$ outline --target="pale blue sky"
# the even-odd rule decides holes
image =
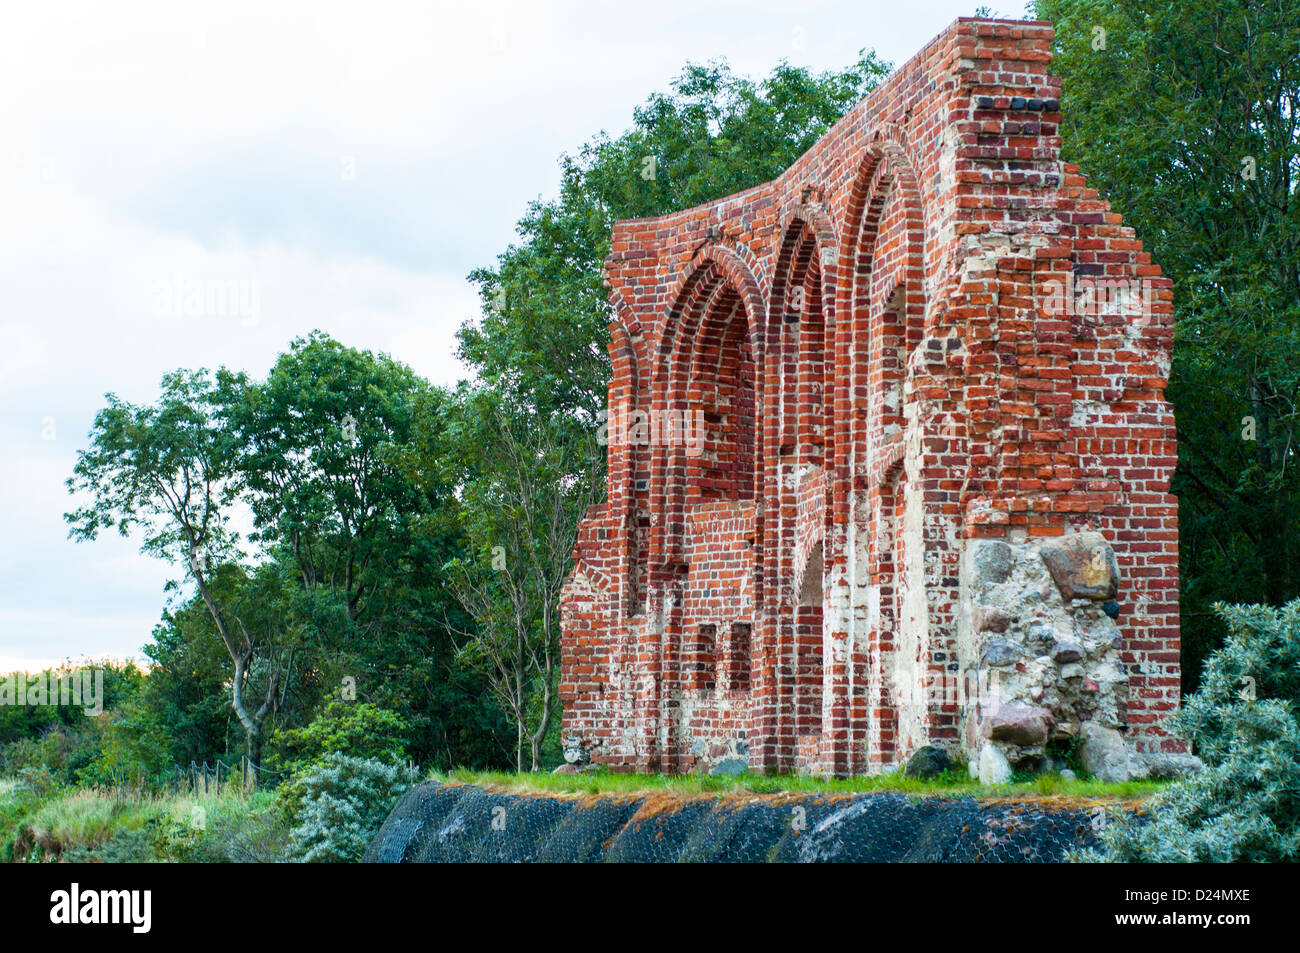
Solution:
[[[139,554],[137,540],[68,541],[61,515],[70,506],[63,485],[106,390],[139,402],[152,398],[161,374],[177,366],[233,366],[261,376],[290,338],[320,327],[350,345],[387,351],[438,383],[453,383],[462,372],[452,354],[454,329],[479,309],[465,275],[504,248],[528,199],[555,194],[559,157],[602,129],[617,133],[649,93],[664,89],[686,61],[725,57],[736,71],[760,77],[782,58],[820,70],[848,66],[864,46],[899,64],[957,17],[974,13],[974,2],[677,2],[281,3],[253,3],[41,3],[9,8],[0,41],[0,430],[0,671],[81,656],[137,657],[162,609],[169,566]],[[158,307],[158,286],[219,287],[225,282],[257,283],[256,316],[195,316]],[[1022,4],[991,5],[1006,15],[1019,15]]]

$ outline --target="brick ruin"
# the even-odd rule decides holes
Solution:
[[[566,744],[613,768],[670,772],[739,766],[841,775],[886,771],[928,745],[997,778],[1011,766],[1040,766],[1063,743],[1097,728],[1122,733],[1131,752],[1182,751],[1160,724],[1180,699],[1177,504],[1168,487],[1177,460],[1173,412],[1164,396],[1172,337],[1172,290],[1133,233],[1060,154],[1060,81],[1049,75],[1051,24],[961,18],[888,78],[775,181],[676,214],[616,224],[605,272],[612,302],[607,501],[586,513],[563,597],[562,693]]]

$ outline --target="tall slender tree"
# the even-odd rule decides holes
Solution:
[[[240,556],[238,535],[230,527],[229,511],[238,491],[235,441],[222,418],[221,390],[207,370],[177,371],[164,376],[160,398],[151,405],[138,406],[107,394],[108,405],[95,416],[89,447],[79,452],[72,477],[66,482],[71,493],[88,494],[89,502],[64,516],[75,540],[94,540],[102,528],[114,528],[125,537],[137,528],[143,532],[142,551],[180,565],[192,580],[231,661],[230,704],[245,732],[248,757],[260,764],[264,723],[279,698],[281,672],[272,639],[252,633],[221,593],[215,577]],[[266,665],[258,697],[249,699],[250,677],[259,657]]]

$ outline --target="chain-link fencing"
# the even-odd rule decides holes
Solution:
[[[1095,847],[1110,805],[1076,800],[1041,798],[985,799],[881,793],[815,795],[793,794],[741,794],[686,796],[671,794],[566,796],[502,793],[467,784],[428,782],[412,790],[399,802],[369,848],[365,860],[377,862],[1060,862],[1068,851]]]

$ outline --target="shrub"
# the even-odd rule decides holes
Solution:
[[[1293,861],[1300,858],[1300,688],[1300,602],[1294,601],[1279,609],[1266,606],[1215,606],[1229,628],[1226,643],[1207,662],[1200,689],[1188,699],[1174,721],[1207,765],[1202,773],[1170,786],[1151,802],[1147,820],[1116,817],[1101,836],[1106,853],[1080,855],[1085,860],[1184,862]]]
[[[169,755],[172,745],[166,726],[159,717],[146,709],[134,698],[115,711],[107,711],[97,719],[99,726],[99,744],[92,757],[86,757],[83,764],[74,766],[73,775],[77,783],[84,786],[107,786],[120,779],[134,779],[154,789],[160,788],[162,779],[173,767]]]
[[[121,828],[116,830],[96,847],[83,846],[69,847],[57,859],[71,863],[149,863],[159,860],[154,844],[152,823],[140,828]]]
[[[288,825],[277,810],[275,796],[266,792],[257,792],[247,795],[237,792],[206,797],[182,796],[169,800],[170,812],[154,826],[151,837],[152,849],[157,859],[190,862],[225,863],[255,863],[280,862],[292,859],[288,853]]]
[[[284,731],[280,737],[280,763],[288,772],[299,772],[306,768],[324,763],[323,758],[332,753],[342,753],[356,758],[386,761],[400,761],[405,759],[410,728],[406,721],[397,713],[369,703],[349,703],[334,700],[306,727]]]
[[[224,813],[219,815],[214,826],[210,827],[207,843],[210,850],[194,859],[232,863],[266,863],[292,860],[289,851],[289,826],[272,806],[267,806],[234,813]]]
[[[14,843],[20,829],[29,815],[40,807],[43,798],[19,780],[9,779],[0,779],[0,863],[8,863],[14,860]]]
[[[12,775],[34,772],[47,774],[58,784],[71,783],[77,768],[94,756],[97,739],[93,729],[74,731],[61,725],[44,730],[38,735],[17,740],[0,748],[0,770]]]
[[[419,772],[413,768],[335,753],[327,756],[323,765],[296,779],[301,796],[291,840],[295,856],[306,862],[347,862],[359,860],[396,801],[419,781]]]

